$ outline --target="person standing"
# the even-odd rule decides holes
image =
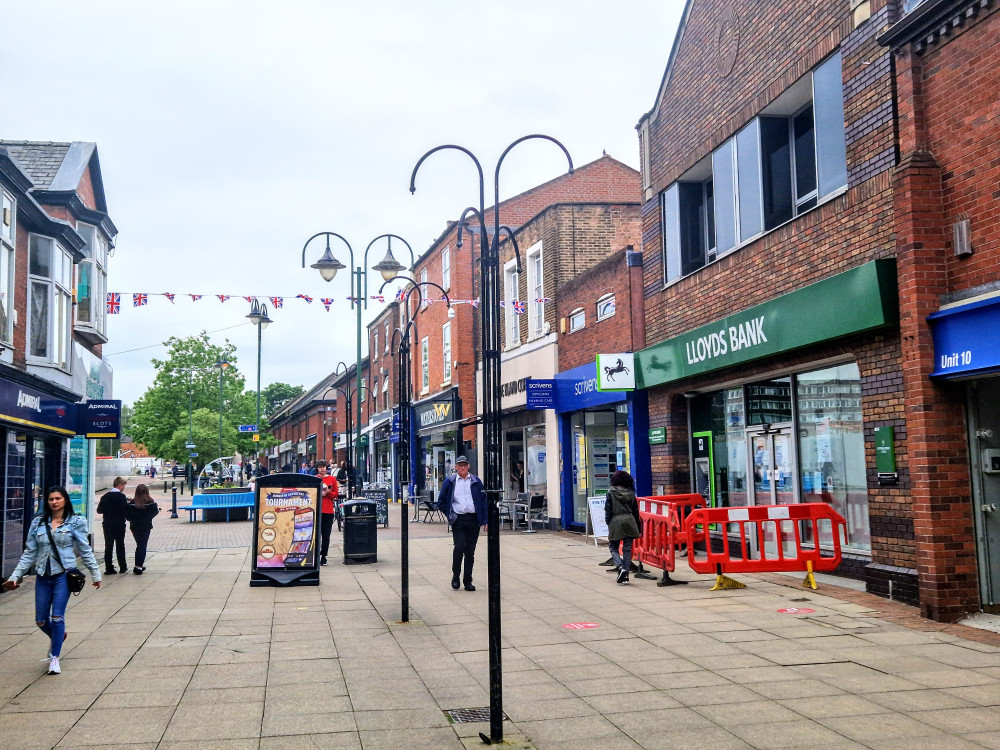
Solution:
[[[128,501],[124,493],[126,480],[120,476],[115,478],[112,490],[102,495],[95,512],[102,515],[102,524],[105,543],[104,559],[105,565],[105,575],[113,575],[118,573],[113,564],[113,557],[116,550],[120,573],[126,573],[128,569],[125,548],[126,520],[126,509]]]
[[[152,464],[150,464],[149,471],[149,473],[151,480],[155,480],[156,474],[156,466]]]
[[[347,466],[347,460],[342,460],[336,472],[335,477],[337,479],[340,490],[342,496],[346,497],[349,477]]]
[[[634,491],[634,480],[628,472],[617,470],[612,474],[610,487],[605,498],[605,518],[608,525],[608,541],[612,559],[618,571],[617,584],[628,585],[634,539],[641,537],[641,520]],[[619,554],[619,544],[623,553]]]
[[[316,463],[317,475],[323,482],[321,500],[321,554],[320,565],[326,565],[330,539],[332,532],[332,526],[336,519],[337,503],[339,492],[338,482],[332,475],[328,474],[328,465],[325,460],[321,460]]]
[[[152,519],[159,513],[159,508],[150,495],[146,485],[141,484],[136,487],[134,498],[126,507],[126,515],[130,525],[130,529],[136,544],[135,559],[133,570],[134,575],[141,575],[145,570],[145,560],[148,541],[152,527]]]
[[[469,472],[469,462],[466,456],[459,456],[455,463],[456,472],[444,479],[437,501],[437,507],[448,519],[452,529],[454,543],[451,586],[456,590],[460,587],[460,575],[466,591],[476,591],[472,577],[475,551],[481,529],[486,530],[488,518],[486,496],[482,480]]]
[[[18,588],[26,572],[33,568],[36,572],[35,595],[36,624],[50,639],[48,674],[61,674],[59,659],[66,635],[65,624],[65,612],[70,594],[65,570],[75,567],[77,555],[81,558],[85,566],[90,570],[94,587],[99,589],[101,585],[101,572],[94,554],[87,540],[88,532],[86,520],[75,513],[67,491],[63,486],[55,486],[48,491],[42,513],[34,517],[29,528],[24,552],[3,588],[8,591]]]

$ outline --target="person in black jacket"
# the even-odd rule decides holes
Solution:
[[[145,571],[145,560],[148,541],[152,527],[152,519],[160,511],[157,505],[152,499],[145,484],[141,484],[136,487],[136,491],[133,500],[126,506],[126,515],[130,525],[131,531],[136,543],[135,562],[133,569],[133,574],[140,575]]]
[[[634,490],[634,480],[628,472],[618,469],[611,477],[611,486],[605,497],[605,519],[608,525],[608,538],[611,555],[618,571],[617,584],[628,585],[633,545],[634,540],[641,536],[641,519]],[[622,553],[618,552],[621,543]]]
[[[117,550],[117,558],[121,574],[128,571],[125,547],[126,519],[126,508],[128,501],[124,493],[126,481],[123,477],[116,477],[113,484],[113,489],[102,496],[95,511],[103,516],[103,531],[105,542],[104,560],[105,564],[105,575],[112,575],[118,573],[113,564],[113,553]]]
[[[437,500],[437,507],[447,517],[452,528],[454,545],[453,554],[453,577],[451,583],[453,589],[458,590],[463,558],[465,562],[463,583],[466,591],[476,591],[472,579],[475,551],[477,545],[480,529],[486,530],[488,517],[486,496],[482,481],[476,476],[469,473],[469,460],[464,456],[459,456],[455,462],[456,472],[445,479]]]

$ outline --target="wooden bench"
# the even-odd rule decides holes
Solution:
[[[225,521],[230,521],[230,510],[243,508],[250,509],[254,507],[255,499],[253,492],[244,493],[210,494],[195,495],[190,505],[178,507],[178,510],[186,510],[189,514],[189,522],[195,522],[197,511],[202,510],[202,522],[208,521],[207,511],[215,509],[225,510]]]

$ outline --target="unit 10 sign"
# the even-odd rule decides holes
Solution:
[[[968,366],[972,364],[972,353],[970,349],[962,352],[944,355],[940,355],[940,369],[944,369],[961,366]]]

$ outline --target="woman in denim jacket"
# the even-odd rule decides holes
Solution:
[[[60,674],[59,657],[65,636],[65,612],[69,597],[69,592],[65,571],[75,566],[77,554],[91,573],[94,588],[100,588],[101,582],[100,568],[87,539],[87,522],[82,516],[75,515],[67,490],[60,485],[49,490],[42,514],[35,517],[31,522],[24,552],[10,577],[2,586],[6,591],[18,588],[26,572],[33,567],[36,573],[35,595],[36,624],[50,638],[49,665],[48,674]],[[49,540],[49,530],[56,547],[54,551]]]

